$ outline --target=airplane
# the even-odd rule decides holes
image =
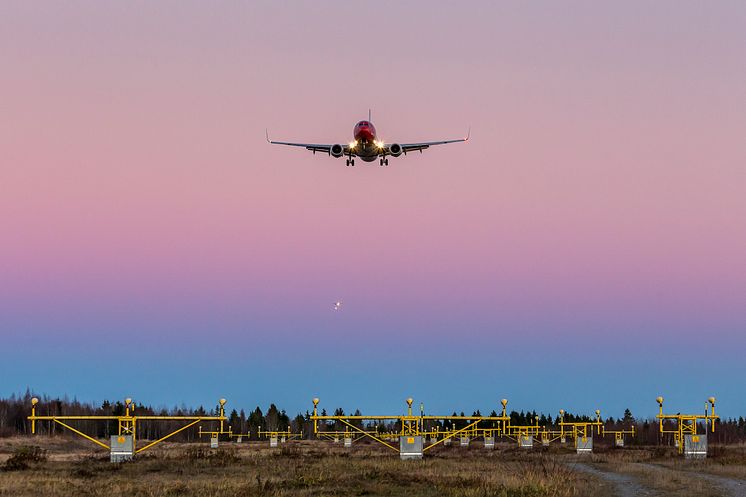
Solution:
[[[446,140],[415,143],[400,143],[385,144],[382,140],[378,140],[376,129],[371,120],[371,113],[369,109],[368,120],[358,121],[353,130],[353,140],[347,144],[318,144],[283,142],[270,140],[268,131],[266,131],[267,142],[271,144],[302,147],[315,153],[322,152],[336,158],[347,156],[346,166],[355,166],[355,156],[366,162],[372,162],[379,158],[379,166],[388,166],[388,156],[395,157],[412,152],[419,151],[420,153],[431,146],[469,141],[470,129],[465,138]]]

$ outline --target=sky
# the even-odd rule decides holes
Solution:
[[[210,405],[225,396],[229,407],[251,409],[273,402],[291,414],[311,409],[311,397],[321,397],[320,407],[398,415],[410,395],[430,413],[499,409],[500,398],[509,398],[509,409],[620,415],[629,407],[638,418],[657,414],[656,396],[663,395],[672,412],[701,411],[706,398],[714,394],[724,417],[746,415],[744,388],[746,333],[746,3],[739,1],[524,2],[167,1],[1,2],[0,20],[0,396],[26,390],[96,402],[128,396],[152,405]],[[343,160],[265,143],[265,129],[274,140],[345,144],[368,109],[383,141],[400,143],[463,137],[471,127],[471,140],[391,160],[388,167],[362,163],[348,169]]]

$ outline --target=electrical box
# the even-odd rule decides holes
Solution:
[[[593,448],[593,438],[588,436],[586,437],[578,436],[576,439],[576,450],[578,454],[585,453],[591,453]]]
[[[468,437],[460,437],[460,446],[463,447],[468,447],[470,442],[470,438]]]
[[[519,438],[519,444],[520,448],[525,449],[532,449],[533,447],[533,436],[531,435],[520,435]]]
[[[495,438],[493,437],[484,437],[484,448],[487,449],[494,449],[495,447]]]
[[[210,438],[210,448],[215,449],[216,449],[219,447],[219,443],[217,435]]]
[[[702,459],[707,457],[707,435],[694,435],[688,434],[684,436],[684,454],[686,458]]]
[[[413,436],[400,436],[400,456],[402,460],[411,459],[421,459],[423,455],[423,436]]]
[[[111,462],[118,462],[131,461],[135,454],[135,446],[132,439],[132,435],[111,435]]]
[[[352,438],[348,437],[344,438],[344,447],[347,448],[351,448],[352,446]]]
[[[277,447],[278,445],[278,437],[274,436],[273,436],[271,437],[270,438],[270,447]]]
[[[111,446],[110,461],[114,463],[122,462],[132,460],[134,453],[133,435],[119,435],[117,436],[111,436]]]

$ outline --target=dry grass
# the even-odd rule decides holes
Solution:
[[[210,450],[201,445],[173,444],[127,464],[110,464],[106,454],[93,457],[82,452],[73,460],[51,460],[32,470],[0,473],[0,496],[48,496],[65,495],[96,496],[127,495],[133,497],[190,496],[210,497],[251,496],[295,497],[306,496],[452,496],[467,497],[508,496],[523,497],[592,495],[593,482],[587,477],[577,474],[555,458],[538,453],[521,455],[514,459],[508,454],[474,449],[450,451],[419,461],[400,461],[395,454],[372,447],[360,446],[351,451],[316,441],[285,445],[282,449],[270,449],[263,444],[245,444]]]
[[[50,496],[65,495],[96,496],[125,495],[133,497],[195,496],[206,497],[257,496],[280,497],[332,496],[407,496],[470,497],[513,496],[517,497],[576,496],[592,497],[610,495],[614,483],[603,482],[596,476],[574,471],[571,463],[578,458],[567,448],[553,447],[548,450],[523,451],[511,446],[502,446],[493,451],[476,448],[438,448],[422,461],[400,461],[395,453],[379,446],[360,444],[351,450],[324,442],[294,442],[272,450],[265,443],[226,444],[218,450],[207,449],[206,444],[162,444],[159,449],[140,454],[135,462],[111,465],[105,452],[91,450],[89,446],[64,439],[36,438],[49,456],[47,461],[34,462],[26,471],[0,471],[0,496]],[[720,494],[711,483],[696,478],[694,473],[727,471],[746,473],[746,453],[742,450],[725,451],[706,461],[685,461],[668,449],[628,449],[608,450],[578,459],[602,470],[631,476],[658,495],[685,495],[695,497],[712,497]],[[30,439],[0,441],[0,451],[6,458]]]

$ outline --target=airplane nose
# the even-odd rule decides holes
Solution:
[[[368,142],[373,140],[373,135],[371,130],[367,127],[361,127],[358,132],[358,140],[360,140]]]

